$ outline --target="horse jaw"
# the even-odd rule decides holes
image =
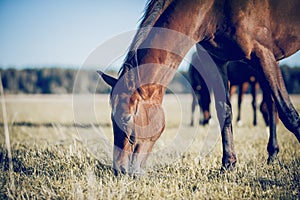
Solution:
[[[162,133],[165,126],[165,122],[164,113],[161,105],[147,102],[139,102],[135,113],[129,116],[123,118],[122,123],[117,122],[118,119],[114,119],[114,145],[113,166],[116,174],[123,173],[121,174],[138,175],[142,175],[144,172],[144,167],[147,159],[150,154],[155,143]],[[116,116],[120,116],[120,112]]]

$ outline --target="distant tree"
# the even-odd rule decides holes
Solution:
[[[2,81],[5,93],[18,93],[19,89],[18,76],[18,71],[15,69],[6,69],[1,71]]]
[[[58,68],[49,68],[21,69],[9,68],[7,69],[0,69],[1,77],[5,93],[16,94],[20,93],[33,94],[54,94],[73,93],[74,85],[78,70],[74,69]],[[100,76],[95,71],[87,70],[81,70],[80,74],[77,78],[77,87],[74,91],[78,93],[86,92],[91,93],[109,93],[112,89],[98,77]],[[286,65],[282,65],[281,68],[288,92],[291,93],[296,93],[300,94],[300,67],[290,67]],[[175,92],[178,93],[189,93],[188,81],[185,81],[184,78],[187,80],[189,79],[187,71],[181,71],[176,74],[169,86],[173,91],[167,89],[167,93]],[[118,73],[115,71],[108,71],[107,73],[116,77]]]
[[[282,65],[281,68],[282,73],[285,83],[287,89],[290,94],[294,93],[296,94],[300,94],[300,67],[290,67],[287,65]]]
[[[36,70],[30,69],[25,69],[21,71],[18,71],[18,79],[15,80],[18,80],[19,88],[19,92],[24,93],[39,93],[39,89],[37,86],[37,79]]]

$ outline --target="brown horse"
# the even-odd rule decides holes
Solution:
[[[238,124],[241,124],[241,107],[243,95],[250,89],[252,97],[252,101],[251,103],[253,111],[253,125],[256,126],[257,124],[257,117],[256,106],[257,108],[256,100],[256,96],[258,88],[258,84],[257,75],[253,69],[247,63],[239,62],[228,62],[227,67],[228,78],[230,87],[230,97],[232,97],[238,87],[238,107],[237,118],[236,120]],[[193,61],[189,68],[190,83],[193,90],[192,95],[193,99],[191,108],[191,120],[190,125],[193,126],[194,124],[194,114],[196,105],[199,105],[200,109],[202,112],[202,119],[198,123],[204,125],[208,124],[211,117],[210,112],[210,104],[211,100],[210,97],[210,93],[204,80],[195,67],[193,66],[194,64],[199,65],[199,61],[196,61],[200,58],[195,53],[192,57]],[[264,117],[265,117],[265,110],[261,109]],[[266,119],[264,118],[267,126],[268,126],[268,118]],[[263,104],[266,102],[262,102],[262,106]]]
[[[278,0],[247,1],[241,0],[151,0],[148,4],[143,18],[140,25],[141,29],[137,31],[123,64],[119,78],[115,79],[102,74],[103,78],[113,87],[111,95],[112,119],[114,134],[114,156],[113,164],[116,172],[130,173],[140,173],[154,144],[164,130],[165,123],[163,110],[161,106],[164,93],[167,85],[172,79],[178,66],[190,48],[198,41],[206,51],[210,53],[219,70],[222,80],[222,84],[213,80],[214,92],[220,125],[223,151],[222,166],[226,169],[230,169],[235,166],[237,160],[233,142],[232,119],[232,112],[228,89],[228,77],[224,67],[226,62],[232,60],[242,60],[255,67],[258,72],[263,76],[263,82],[261,86],[267,96],[268,103],[274,101],[276,105],[269,103],[270,114],[277,109],[282,122],[296,137],[300,142],[300,120],[299,115],[292,104],[287,93],[277,61],[287,57],[298,51],[300,47],[300,14],[298,10],[300,4],[300,0],[290,0],[286,1]],[[216,78],[219,74],[212,72],[213,65],[204,65],[212,79]],[[273,148],[269,156],[277,155],[278,150]],[[270,121],[275,121],[275,115],[270,115]],[[225,99],[220,95],[225,89]],[[271,133],[276,133],[276,130],[271,130]]]

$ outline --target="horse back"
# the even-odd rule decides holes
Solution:
[[[240,45],[249,58],[256,41],[272,51],[277,61],[292,55],[300,49],[300,11],[299,13],[300,4],[300,0],[289,0],[285,1],[279,0],[268,0],[256,1],[252,0],[248,1],[240,0],[231,0],[224,4],[224,15],[226,16],[226,20],[221,23],[225,23],[224,35],[228,36],[237,42],[239,47]]]

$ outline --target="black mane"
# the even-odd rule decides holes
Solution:
[[[140,21],[139,28],[136,33],[134,38],[128,50],[128,52],[126,56],[122,66],[119,72],[121,76],[129,70],[136,67],[138,65],[136,57],[137,53],[137,50],[141,44],[148,35],[150,31],[151,30],[146,28],[151,27],[152,27],[160,15],[169,5],[172,1],[173,0],[149,0],[146,5],[144,14],[141,19]]]

